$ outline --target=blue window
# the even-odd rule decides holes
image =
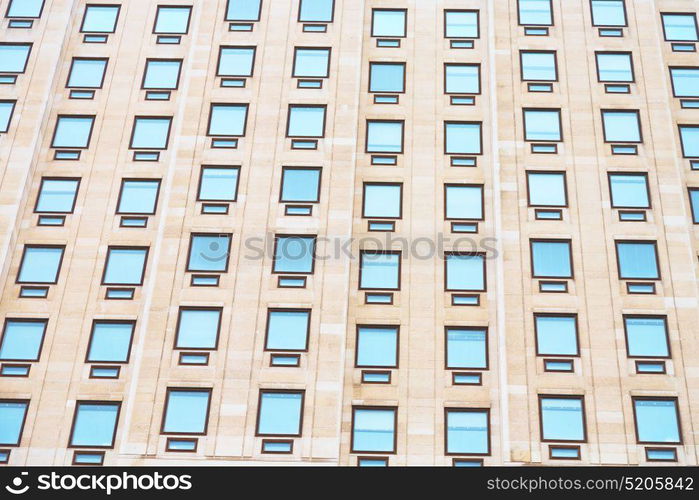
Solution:
[[[558,142],[562,140],[561,131],[561,114],[560,110],[550,109],[524,109],[524,120],[525,140],[530,141],[537,141]]]
[[[120,409],[120,403],[116,402],[101,402],[83,401],[77,403],[75,414],[73,427],[70,439],[70,447],[91,447],[112,448],[114,445],[114,441]]]
[[[450,63],[445,65],[445,94],[480,94],[480,65],[476,64],[454,64]]]
[[[308,274],[313,274],[314,265],[316,240],[316,236],[276,236],[275,241],[274,263],[273,270],[274,273]]]
[[[489,414],[488,410],[476,409],[446,409],[446,427],[447,431],[446,440],[446,454],[472,455],[487,455],[490,453],[489,424]]]
[[[699,224],[699,189],[694,188],[689,190],[689,194],[692,213],[692,219],[695,224]]]
[[[6,16],[8,18],[40,18],[41,16],[44,5],[44,0],[11,0]]]
[[[445,255],[446,261],[446,287],[447,291],[486,291],[485,258],[486,257],[482,254],[452,253]]]
[[[301,0],[300,5],[298,18],[299,22],[332,22],[334,14],[334,0]]]
[[[656,242],[638,241],[631,241],[623,242],[617,241],[616,246],[619,269],[619,275],[620,279],[660,279],[657,257]]]
[[[631,111],[621,111],[603,110],[602,113],[605,142],[612,143],[638,143],[642,142],[639,112],[635,110]]]
[[[445,10],[445,38],[479,38],[479,11]]]
[[[120,5],[87,5],[84,16],[81,28],[81,32],[92,33],[112,33],[115,31],[120,9]]]
[[[556,52],[552,51],[520,51],[521,71],[521,77],[523,81],[557,81],[558,77],[557,70]]]
[[[65,247],[53,246],[41,246],[25,245],[24,252],[17,281],[19,283],[53,284],[57,282],[58,276],[63,258]]]
[[[535,324],[537,355],[544,356],[575,356],[579,355],[579,351],[576,316],[570,315],[534,314]]]
[[[694,98],[699,97],[699,67],[693,67],[691,68],[686,67],[682,68],[670,68],[670,70],[674,97],[690,97]]]
[[[108,63],[108,59],[73,58],[70,73],[66,86],[68,88],[102,88],[106,69]]]
[[[245,135],[248,108],[248,104],[212,104],[209,125],[208,136],[240,137]]]
[[[230,46],[220,47],[217,76],[226,76],[249,77],[253,75],[253,69],[256,51],[256,47]]]
[[[281,202],[303,202],[318,203],[320,194],[320,187],[321,169],[309,167],[284,167],[282,175]]]
[[[207,431],[208,418],[211,390],[207,389],[174,389],[170,388],[167,392],[162,429],[162,434],[181,434],[204,435]]]
[[[633,399],[637,436],[638,443],[679,444],[681,440],[677,402],[677,398],[652,398],[634,397]]]
[[[396,219],[401,218],[402,210],[402,184],[394,184],[364,183],[364,191],[363,218],[381,218]]]
[[[0,445],[9,446],[19,446],[29,403],[28,401],[10,400],[0,400]]]
[[[446,211],[445,215],[447,220],[483,220],[483,186],[473,185],[460,185],[452,184],[450,185],[445,185]]]
[[[638,357],[661,358],[666,358],[670,356],[670,351],[668,342],[667,321],[665,317],[649,316],[624,316],[624,323],[626,335],[628,356],[634,358]]]
[[[403,153],[403,147],[404,121],[385,121],[369,120],[367,123],[367,144],[366,148],[368,153]]]
[[[324,136],[325,130],[326,106],[314,106],[290,105],[287,129],[287,137],[304,137],[315,138]]]
[[[158,6],[154,30],[154,34],[185,34],[188,32],[192,7],[187,6]]]
[[[699,125],[680,125],[679,127],[682,149],[684,158],[699,158]]]
[[[607,82],[622,83],[633,82],[635,78],[633,69],[632,54],[624,52],[597,52],[596,57],[598,80],[600,82]]]
[[[176,345],[176,349],[203,349],[208,350],[217,348],[219,335],[221,324],[221,318],[222,310],[219,308],[180,308],[178,320]]]
[[[641,173],[623,173],[609,174],[612,205],[613,208],[650,208],[650,203],[647,174]]]
[[[105,362],[114,363],[128,363],[129,359],[135,325],[134,321],[122,321],[100,320],[93,323],[89,345],[88,347],[87,362],[96,363],[101,363]]]
[[[308,334],[310,326],[311,310],[283,309],[270,309],[268,312],[265,349],[276,351],[305,351],[308,347]]]
[[[226,19],[228,21],[259,21],[261,9],[262,0],[228,0]]]
[[[300,436],[302,431],[301,426],[303,407],[304,393],[300,391],[266,391],[264,390],[260,392],[259,406],[260,404],[257,426],[257,435],[268,436]]]
[[[692,13],[661,13],[665,38],[666,41],[693,42],[699,41],[696,14]]]
[[[583,397],[571,396],[566,397],[556,396],[540,396],[539,400],[540,406],[541,426],[541,437],[542,441],[560,441],[583,442],[587,440],[584,417],[584,401]]]
[[[166,150],[168,146],[170,130],[172,121],[172,117],[136,117],[134,123],[131,140],[130,149]]]
[[[474,327],[446,327],[446,355],[447,359],[446,364],[447,369],[472,369],[483,370],[488,368],[487,329]]]
[[[401,257],[400,253],[392,253],[376,251],[362,251],[360,255],[360,281],[359,285],[360,289],[396,290],[400,290],[400,261]]]
[[[626,12],[624,0],[591,0],[592,20],[593,26],[611,26],[622,27],[627,26]]]
[[[519,24],[522,25],[547,26],[551,26],[553,22],[552,5],[551,0],[518,0],[518,6]]]
[[[32,45],[27,43],[0,43],[0,73],[12,73],[17,74],[24,73],[32,47]]]
[[[527,176],[529,202],[529,206],[567,207],[566,174],[563,172],[528,171]]]
[[[0,343],[0,360],[5,361],[38,361],[40,356],[47,324],[47,320],[23,319],[6,319],[1,342]]]
[[[372,9],[372,37],[402,38],[406,36],[407,11],[403,9]]]
[[[293,77],[312,78],[325,78],[329,76],[330,48],[295,48],[293,72]]]
[[[16,101],[0,101],[0,133],[4,133],[8,131],[11,119],[15,109]]]
[[[103,285],[136,285],[140,286],[143,282],[146,261],[148,253],[148,248],[138,248],[110,247],[108,250],[103,279]]]
[[[228,267],[230,252],[231,234],[192,234],[187,271],[204,272],[226,272]]]
[[[405,89],[405,63],[375,63],[370,63],[369,91],[373,93],[402,93]]]
[[[95,118],[94,116],[58,116],[52,143],[53,148],[87,149],[89,146]]]
[[[470,122],[445,122],[445,154],[473,154],[480,155],[482,152],[482,124]]]
[[[182,60],[161,60],[151,59],[146,62],[146,66],[143,81],[143,89],[163,89],[170,90],[177,89],[179,84],[180,75]]]
[[[227,201],[231,202],[236,201],[237,196],[239,173],[239,168],[231,167],[203,166],[201,172],[201,176],[198,197],[200,201]]]
[[[398,348],[399,328],[391,326],[359,326],[357,330],[357,340],[355,366],[365,368],[396,368],[398,365]]]
[[[35,209],[35,213],[72,213],[74,210],[80,179],[64,178],[42,178],[39,194]]]
[[[531,243],[533,274],[533,278],[572,278],[573,274],[572,268],[571,245],[571,241],[559,240],[532,240]]]
[[[352,441],[352,452],[372,452],[395,453],[396,409],[383,407],[354,407],[353,412]]]
[[[124,179],[122,182],[117,213],[120,214],[141,214],[150,215],[155,213],[160,185],[160,180],[154,180]]]

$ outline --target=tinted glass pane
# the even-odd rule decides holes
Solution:
[[[666,323],[664,318],[640,317],[625,318],[625,324],[628,346],[628,354],[632,357],[664,357],[669,356],[669,349],[667,341]]]
[[[255,54],[255,48],[249,47],[222,47],[220,51],[220,57],[218,71],[218,76],[251,76],[253,72],[253,66]]]
[[[670,69],[675,96],[680,97],[699,97],[699,68],[672,68]]]
[[[693,221],[695,223],[699,223],[699,190],[690,190],[690,199],[692,211]]]
[[[119,6],[102,6],[90,5],[92,6],[87,6],[83,22],[82,32],[105,33],[110,33],[114,32],[119,12]]]
[[[310,169],[302,169],[286,168],[283,170],[282,189],[282,201],[289,202],[314,202],[318,200],[318,191],[321,173],[320,170]]]
[[[0,347],[0,360],[27,361],[38,360],[46,327],[46,321],[42,320],[35,321],[21,320],[7,320]]]
[[[304,22],[331,22],[333,18],[333,0],[301,0],[299,16],[299,21]]]
[[[393,367],[397,366],[398,328],[360,327],[358,330],[356,365],[360,367]]]
[[[382,152],[391,153],[398,153],[402,152],[403,144],[403,122],[387,122],[369,121],[367,124],[368,129],[367,134],[367,151],[378,153]]]
[[[609,178],[610,180],[613,207],[634,208],[648,208],[649,206],[647,179],[645,175],[636,175],[610,174]]]
[[[583,441],[585,437],[583,417],[582,399],[560,398],[550,397],[552,398],[541,398],[541,408],[542,436],[544,440],[565,441]]]
[[[227,266],[230,252],[230,235],[224,235],[214,234],[212,235],[197,235],[192,237],[188,267],[188,271],[201,271],[224,272]]]
[[[680,132],[683,151],[683,156],[687,158],[694,158],[699,157],[699,126],[692,127],[690,126],[680,126]]]
[[[525,128],[525,139],[532,141],[561,141],[560,118],[560,111],[556,110],[524,110]]]
[[[15,445],[19,443],[20,439],[20,435],[26,414],[28,403],[24,402],[0,401],[0,444],[5,445]]]
[[[9,8],[7,12],[7,17],[11,18],[15,17],[20,18],[39,18],[42,11],[44,0],[11,0]]]
[[[324,133],[325,119],[325,107],[315,107],[291,106],[289,110],[289,119],[287,136],[292,137],[322,137]]]
[[[200,391],[178,391],[168,391],[167,409],[163,429],[163,433],[174,433],[201,434],[205,432],[208,409],[210,396],[210,392]]]
[[[93,326],[91,342],[87,360],[91,362],[115,362],[122,363],[128,360],[134,326],[134,323],[118,322],[96,322]]]
[[[574,356],[578,354],[578,346],[576,330],[576,321],[574,316],[544,316],[540,315],[535,317],[536,324],[537,346],[538,355],[561,356]]]
[[[113,438],[117,422],[117,418],[119,410],[119,405],[107,403],[99,404],[92,404],[78,403],[71,441],[71,446],[103,446],[110,447],[113,443]]]
[[[201,200],[214,201],[235,201],[236,197],[239,171],[238,169],[230,168],[204,167],[202,170],[199,197]]]
[[[487,454],[489,451],[489,443],[488,414],[484,411],[447,411],[447,453],[470,454]]]
[[[3,101],[5,102],[0,102],[0,132],[7,132],[9,128],[9,123],[15,107],[15,102]]]
[[[404,92],[404,81],[405,65],[401,64],[379,63],[370,63],[370,92]]]
[[[120,201],[117,213],[144,214],[150,214],[155,213],[159,187],[159,181],[155,181],[127,180],[122,183]]]
[[[535,277],[551,277],[568,278],[572,276],[572,272],[570,250],[570,242],[537,241],[532,243],[533,272]]]
[[[104,284],[140,285],[142,280],[147,252],[147,249],[127,249],[111,248],[108,255],[107,263],[104,278]]]
[[[603,111],[603,115],[605,138],[605,142],[629,142],[636,143],[641,142],[641,137],[640,126],[637,112],[607,111]]]
[[[672,41],[697,41],[698,39],[696,15],[692,14],[662,14],[665,34],[666,39]]]
[[[449,254],[446,257],[447,290],[452,290],[475,291],[483,291],[485,288],[484,259],[483,255],[463,255]]]
[[[228,0],[228,5],[226,19],[232,21],[255,21],[259,19],[261,4],[261,0]]]
[[[131,144],[131,149],[166,149],[168,144],[171,119],[167,118],[136,118],[134,128]]]
[[[258,434],[267,435],[297,435],[301,433],[300,423],[302,408],[302,393],[281,393],[263,392],[261,395],[258,425]]]
[[[445,11],[446,26],[445,31],[447,38],[478,38],[479,34],[478,17],[478,12]]]
[[[247,106],[243,105],[213,105],[211,109],[211,114],[208,134],[211,136],[244,136],[247,114]]]
[[[146,89],[177,89],[181,65],[180,61],[151,60],[147,62],[143,87]]]
[[[74,59],[72,65],[67,87],[71,88],[75,87],[80,88],[101,88],[105,70],[107,64],[107,60],[95,59]]]
[[[372,31],[372,36],[377,37],[405,37],[406,11],[390,10],[373,10]]]
[[[31,45],[25,44],[4,44],[0,46],[0,73],[23,73],[25,69],[28,57],[31,49]]]
[[[57,148],[87,148],[90,140],[91,133],[94,117],[75,117],[63,116],[58,118],[54,137],[52,147]]]
[[[307,274],[312,272],[315,246],[315,237],[278,237],[276,243],[276,247],[274,265],[274,271],[278,273],[302,273]]]
[[[79,184],[79,180],[69,179],[43,179],[39,196],[35,211],[41,213],[72,213]]]
[[[617,250],[619,262],[619,270],[621,279],[654,279],[659,277],[659,275],[656,258],[656,246],[652,243],[617,243]]]
[[[453,93],[476,94],[480,93],[480,68],[478,65],[462,64],[457,65],[450,64],[445,67],[446,82],[445,83],[445,92],[451,94]]]
[[[487,335],[485,329],[470,329],[448,328],[446,332],[447,340],[447,368],[484,369],[488,367],[487,352]]]
[[[552,25],[552,19],[551,4],[550,0],[519,0],[519,22],[523,25]]]
[[[483,212],[482,208],[483,200],[483,188],[480,186],[446,186],[446,215],[447,219],[472,219],[479,220],[483,218]]]
[[[327,77],[329,64],[330,50],[326,49],[296,48],[295,53],[294,72],[293,76],[298,77],[316,77],[320,78]]]
[[[593,25],[598,26],[626,26],[626,20],[624,0],[592,0],[592,9]]]
[[[659,443],[678,443],[681,439],[678,423],[677,414],[677,405],[675,400],[641,400],[635,399],[634,403],[638,439],[640,442]]]
[[[445,128],[446,154],[481,154],[481,123],[445,123]]]
[[[529,203],[533,206],[549,206],[562,207],[567,205],[566,197],[565,174],[561,173],[529,172],[527,174],[529,193]]]
[[[271,350],[296,350],[301,351],[306,349],[310,312],[308,311],[294,311],[274,310],[269,313],[266,345],[266,349]]]
[[[183,34],[187,33],[189,22],[191,9],[187,7],[167,7],[159,6],[158,8],[157,19],[154,31],[156,33]]]
[[[353,451],[392,452],[394,448],[395,418],[395,410],[389,409],[354,409],[353,441]]]
[[[401,215],[401,206],[402,186],[398,184],[394,185],[365,184],[364,189],[364,216],[368,218],[399,218]]]
[[[522,78],[525,81],[557,81],[557,72],[555,52],[521,52]]]
[[[361,277],[360,288],[365,289],[376,289],[397,290],[399,287],[399,267],[400,255],[395,254],[363,253],[361,257]]]
[[[18,278],[18,282],[23,283],[53,283],[57,280],[59,267],[63,256],[63,248],[25,247],[25,251],[21,269]]]
[[[177,348],[186,349],[216,349],[221,317],[221,310],[187,309],[181,309],[180,312],[176,346],[177,344]]]
[[[632,82],[634,78],[632,66],[632,59],[630,54],[608,53],[596,53],[598,72],[598,77],[600,82]]]

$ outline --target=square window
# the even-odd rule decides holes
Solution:
[[[188,34],[192,6],[168,6],[158,5],[155,23],[153,31],[154,34]]]
[[[395,434],[396,429],[397,409],[385,407],[353,407],[352,434],[351,452],[380,453],[395,453],[396,449]]]
[[[484,202],[482,185],[470,185],[448,184],[445,187],[445,216],[446,220],[483,220],[483,206]]]
[[[0,101],[0,133],[4,133],[8,131],[11,119],[15,109],[16,101]]]
[[[624,325],[627,344],[627,353],[630,358],[670,358],[670,350],[668,341],[667,320],[665,316],[624,316]]]
[[[284,391],[260,390],[258,417],[256,435],[261,436],[301,436],[302,430],[302,420],[304,397],[303,391]]]
[[[680,125],[679,129],[682,149],[684,158],[699,158],[699,125]]]
[[[369,92],[376,93],[403,93],[405,90],[405,63],[386,63],[370,62],[369,88]]]
[[[299,22],[333,22],[334,12],[334,0],[300,0],[300,3],[298,19]]]
[[[239,174],[240,169],[238,167],[212,166],[203,166],[201,170],[201,174],[198,193],[198,201],[223,201],[232,202],[236,201],[237,197]]]
[[[19,446],[23,429],[27,414],[27,410],[29,405],[29,401],[17,400],[0,400],[0,445],[9,446]]]
[[[611,194],[612,208],[650,208],[650,200],[647,174],[643,173],[610,173],[609,178],[610,190]]]
[[[155,215],[160,185],[160,180],[132,179],[124,179],[122,181],[117,210],[116,214],[145,215]]]
[[[172,121],[172,117],[137,117],[135,119],[131,138],[130,149],[166,150],[168,146]]]
[[[42,178],[41,184],[37,201],[34,212],[37,213],[71,213],[74,211],[80,179],[70,178]]]
[[[283,167],[280,202],[295,202],[317,203],[320,196],[320,187],[321,169],[312,167]]]
[[[93,5],[87,4],[81,27],[80,33],[114,33],[119,15],[120,11],[120,5]]]
[[[446,253],[445,258],[446,284],[446,291],[486,291],[485,255],[473,253]]]
[[[25,72],[29,56],[32,49],[32,44],[26,43],[0,43],[0,73],[5,73],[20,74]]]
[[[625,83],[635,81],[634,71],[632,59],[632,54],[627,52],[596,52],[597,73],[599,82]]]
[[[323,137],[325,132],[326,106],[313,105],[315,106],[290,105],[288,119],[286,137],[317,138]]]
[[[399,328],[396,326],[357,326],[357,338],[355,366],[361,368],[398,368],[398,362]]]
[[[364,183],[363,218],[400,219],[402,215],[402,184],[374,183]]]
[[[699,41],[696,13],[661,13],[665,41],[694,42]]]
[[[248,104],[212,104],[209,121],[208,136],[240,137],[245,135],[248,110]]]
[[[446,419],[446,454],[451,455],[490,455],[489,418],[489,411],[484,409],[472,409],[446,409],[445,413]]]
[[[610,143],[642,143],[639,111],[635,110],[630,111],[616,110],[602,110],[603,125],[605,142]]]
[[[129,359],[135,325],[134,321],[99,320],[93,323],[86,359],[86,362],[97,363],[128,363]]]
[[[268,309],[266,337],[265,342],[265,350],[270,351],[306,351],[308,348],[308,340],[310,325],[310,320],[311,310],[305,309]]]
[[[153,89],[174,90],[178,88],[181,70],[182,60],[147,59],[142,85],[142,89]]]
[[[148,251],[148,247],[109,247],[106,260],[102,282],[103,285],[132,285],[141,286],[143,282]]]
[[[557,109],[523,109],[524,117],[525,141],[535,141],[558,142],[562,141],[561,128],[561,111]]]
[[[482,154],[482,123],[478,122],[444,122],[445,132],[445,154],[467,154],[465,155],[473,154],[478,155]]]
[[[529,206],[536,207],[567,207],[567,195],[566,176],[565,172],[529,171],[527,173],[528,199]]]
[[[211,389],[182,389],[168,388],[166,398],[161,434],[176,434],[205,435],[207,431],[208,417],[211,394]]]
[[[52,148],[87,149],[90,143],[95,117],[91,116],[67,115],[59,115],[57,120],[52,142]]]
[[[579,356],[579,351],[577,324],[577,317],[573,315],[547,314],[534,314],[537,356]]]
[[[189,251],[187,272],[227,272],[230,254],[231,234],[192,234]]]
[[[218,64],[217,76],[226,77],[232,76],[239,77],[251,77],[253,74],[253,70],[256,53],[256,47],[252,46],[224,46],[220,48]]]
[[[65,87],[70,88],[98,89],[103,87],[106,68],[108,63],[108,59],[84,58],[73,58],[71,66],[70,73]]]
[[[445,94],[480,94],[480,64],[455,64],[449,63],[444,65],[445,69]]]
[[[682,442],[680,430],[679,418],[676,398],[658,398],[632,397],[637,438],[638,443],[679,444]]]
[[[695,188],[689,189],[689,195],[692,214],[692,219],[694,224],[699,224],[699,189]]]
[[[116,402],[79,401],[76,406],[72,430],[70,440],[70,447],[111,448],[113,449],[121,403]]]
[[[656,242],[648,241],[615,241],[619,270],[619,279],[660,279],[659,269],[658,264]]]
[[[400,290],[400,262],[401,256],[400,252],[388,252],[364,250],[360,252],[360,271],[359,288],[362,290]]]
[[[25,245],[17,281],[17,283],[24,284],[54,284],[57,282],[65,250],[65,246],[47,246]]]
[[[444,10],[445,22],[445,38],[467,38],[472,39],[479,38],[479,11],[451,10]]]
[[[366,153],[403,153],[404,121],[399,121],[368,120],[367,123]]]
[[[572,263],[572,255],[571,242],[568,240],[531,240],[533,278],[573,278]]]
[[[407,10],[403,9],[372,9],[372,37],[391,38],[402,38],[406,36],[407,16]]]
[[[299,78],[327,78],[329,74],[329,66],[331,49],[325,48],[297,47],[294,53],[293,76]]]
[[[446,368],[450,370],[457,369],[464,369],[487,370],[489,365],[488,361],[487,328],[469,327],[445,327],[446,341]]]
[[[315,252],[316,242],[316,236],[283,236],[279,235],[275,237],[275,244],[273,273],[290,274],[312,274],[314,269]]]
[[[42,12],[44,5],[44,0],[11,0],[6,15],[7,18],[30,18],[37,19],[41,17]]]
[[[218,341],[221,325],[221,320],[222,308],[196,308],[182,307],[179,311],[175,349],[217,350]]]
[[[584,403],[584,398],[576,396],[546,396],[540,395],[539,400],[541,427],[541,441],[550,441],[585,442],[587,439],[585,424]]]
[[[6,319],[0,343],[0,361],[38,361],[40,356],[47,325],[47,320],[43,319]]]
[[[674,97],[684,97],[695,98],[699,97],[699,67],[671,67],[670,70],[673,92]]]
[[[518,0],[518,17],[520,25],[543,26],[552,26],[553,24],[552,4],[551,0]]]
[[[626,10],[624,0],[591,0],[592,22],[593,26],[612,27],[623,27],[627,26]]]
[[[554,82],[558,80],[556,51],[520,51],[521,75],[522,81],[539,81]]]
[[[262,0],[228,0],[227,11],[225,21],[259,21],[260,17]]]

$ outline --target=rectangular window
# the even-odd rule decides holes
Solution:
[[[609,181],[612,205],[612,208],[650,208],[650,200],[647,174],[643,173],[609,173]]]
[[[208,133],[209,136],[240,137],[245,135],[248,110],[248,104],[212,104],[210,114]]]
[[[236,201],[237,197],[239,174],[240,169],[238,167],[212,166],[202,166],[198,195],[198,201],[223,201],[232,202]]]
[[[17,283],[54,284],[57,282],[65,250],[65,246],[47,246],[25,245],[17,281]]]
[[[169,138],[172,121],[172,117],[137,117],[135,119],[131,138],[130,149],[164,150],[168,148]]]
[[[100,320],[93,323],[86,359],[86,362],[95,363],[128,363],[129,359],[135,325],[135,321],[126,321]]]
[[[104,80],[108,59],[86,58],[73,58],[69,76],[66,85],[67,88],[75,88],[98,89],[103,87]]]
[[[403,9],[372,9],[372,36],[383,38],[402,38],[406,36],[407,16],[407,10]]]
[[[320,187],[321,169],[312,167],[283,167],[280,202],[297,202],[318,203],[320,195]]]
[[[680,444],[682,441],[677,403],[677,398],[664,398],[632,397],[633,404],[637,441],[644,444]]]
[[[316,138],[323,137],[325,132],[326,106],[322,105],[305,106],[303,105],[290,105],[287,126],[287,137]]]
[[[445,94],[480,94],[480,64],[459,64],[449,63],[444,65],[445,71]]]
[[[541,429],[541,441],[585,442],[587,438],[585,421],[584,400],[583,396],[547,396],[539,395],[539,402]]]
[[[485,255],[472,253],[445,253],[446,287],[446,291],[486,291]]]
[[[119,15],[120,11],[120,5],[93,5],[87,4],[80,31],[82,33],[114,33]]]
[[[596,52],[597,75],[599,82],[621,83],[634,82],[635,78],[631,52]]]
[[[230,254],[231,234],[192,234],[191,237],[187,270],[189,272],[227,272],[228,268]]]
[[[451,455],[490,455],[489,410],[483,409],[463,409],[445,409],[446,423],[445,422],[446,431],[446,454]]]
[[[300,0],[300,3],[298,19],[299,22],[319,22],[328,23],[333,22],[334,12],[334,0]]]
[[[521,75],[522,81],[540,81],[553,82],[558,80],[556,51],[520,51]]]
[[[184,349],[213,350],[217,349],[218,341],[221,325],[221,320],[222,308],[194,308],[182,307],[179,311],[175,349]]]
[[[26,43],[0,43],[0,73],[5,73],[20,74],[25,72],[29,56],[32,48],[32,44]]]
[[[219,54],[217,76],[227,77],[231,76],[240,77],[251,77],[253,74],[254,63],[256,54],[256,47],[252,46],[221,46]]]
[[[627,26],[626,10],[624,0],[591,0],[592,22],[593,26],[612,27],[623,27]]]
[[[304,391],[289,391],[261,390],[259,400],[258,419],[257,424],[256,435],[261,436],[301,436],[302,430],[302,421],[304,398]]]
[[[483,211],[483,185],[471,185],[447,184],[445,187],[445,214],[446,220],[483,220],[484,216]]]
[[[403,153],[404,121],[367,120],[367,129],[366,148],[368,153]]]
[[[299,78],[327,78],[329,75],[329,68],[331,49],[326,48],[296,47],[294,53],[293,76]]]
[[[532,264],[533,278],[573,278],[572,261],[572,255],[571,242],[568,240],[531,240]]]
[[[155,214],[160,186],[160,180],[132,179],[123,179],[122,181],[117,210],[116,214],[150,215]]]
[[[11,0],[6,15],[7,18],[32,18],[37,19],[41,17],[42,12],[44,5],[44,0]]]
[[[699,97],[699,67],[671,67],[670,70],[673,92],[674,97],[686,97],[695,98]]]
[[[168,388],[166,398],[161,434],[174,434],[205,435],[207,431],[211,393],[210,389],[182,389]]]
[[[178,89],[181,70],[182,60],[151,59],[147,60],[142,85],[142,89],[154,89],[173,90]]]
[[[444,122],[445,132],[445,154],[473,154],[478,155],[482,154],[482,124],[479,122]]]
[[[113,448],[116,432],[121,403],[115,402],[77,401],[70,440],[70,447]]]
[[[363,290],[399,290],[400,286],[401,256],[400,252],[387,252],[368,250],[364,250],[360,252],[360,279],[359,288]]]
[[[274,261],[273,270],[274,273],[305,274],[312,274],[314,269],[316,240],[316,236],[287,236],[277,235],[275,239]]]
[[[364,183],[363,218],[401,219],[402,214],[402,184],[374,183]]]
[[[228,0],[227,11],[225,21],[259,21],[260,17],[262,0]]]
[[[520,25],[545,26],[549,26],[553,25],[552,3],[551,0],[518,0],[518,17]]]
[[[8,318],[5,322],[0,345],[0,361],[37,361],[39,360],[48,321],[44,319],[12,319]]]
[[[667,327],[667,318],[663,316],[624,316],[624,325],[627,344],[627,353],[630,358],[670,358],[670,352]]]
[[[351,452],[378,453],[395,453],[396,449],[396,433],[397,409],[388,407],[353,407],[352,433]]]
[[[656,242],[648,241],[615,241],[616,247],[620,279],[660,279],[660,274],[658,264]]]
[[[155,23],[153,31],[156,34],[188,34],[190,19],[192,8],[191,6],[169,6],[158,5]]]
[[[577,317],[574,315],[546,314],[534,314],[537,356],[579,356],[579,351],[577,324]]]
[[[311,309],[269,309],[268,312],[265,345],[265,350],[272,351],[286,351],[290,352],[305,351],[308,349],[308,337],[309,337]]]
[[[661,13],[663,25],[665,41],[694,42],[699,41],[699,30],[697,26],[696,13]]]
[[[398,63],[370,62],[369,87],[369,92],[376,93],[403,93],[405,90],[405,63]]]
[[[624,110],[602,110],[603,125],[605,142],[610,143],[641,143],[642,139],[640,123],[640,116],[639,111],[635,110],[626,111]]]
[[[67,115],[59,115],[57,120],[52,142],[52,147],[59,149],[63,148],[76,149],[87,149],[90,143],[95,117],[93,116]]]
[[[684,158],[699,158],[699,125],[680,125],[679,128],[681,144]]]
[[[15,109],[16,101],[0,101],[0,133],[4,133],[8,131],[11,119]]]
[[[567,195],[566,176],[565,172],[529,171],[527,173],[528,199],[529,206],[536,207],[567,207]]]
[[[357,326],[357,338],[355,366],[362,368],[398,368],[399,327],[395,326]]]
[[[450,370],[459,369],[464,369],[487,370],[489,365],[488,361],[487,328],[469,327],[445,327],[446,341],[446,368]]]
[[[561,128],[561,111],[557,109],[523,109],[524,119],[525,141],[535,141],[558,142],[562,141]]]
[[[444,10],[445,22],[445,38],[467,38],[472,39],[479,38],[479,11],[451,10]]]
[[[691,188],[689,191],[689,195],[692,214],[692,219],[695,224],[699,224],[699,188]]]
[[[148,251],[148,247],[109,247],[106,260],[102,282],[103,285],[132,285],[141,286],[143,282]]]
[[[29,401],[19,400],[0,400],[0,445],[7,446],[19,446],[27,414],[27,410],[29,405]]]
[[[37,201],[35,208],[35,213],[71,213],[74,211],[80,179],[70,178],[42,178],[41,184]]]

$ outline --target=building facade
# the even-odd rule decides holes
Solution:
[[[0,57],[0,321],[0,461],[14,465],[288,464],[293,465],[697,465],[699,448],[699,111],[698,0],[1,0]]]

